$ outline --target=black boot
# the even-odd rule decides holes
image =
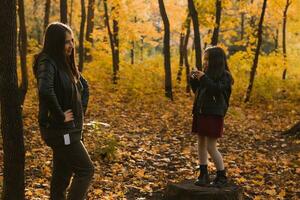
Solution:
[[[216,177],[213,181],[212,184],[216,186],[223,186],[227,184],[227,180],[226,173],[225,169],[223,170],[221,170],[217,171],[217,173]]]
[[[210,181],[209,178],[208,170],[207,169],[207,165],[200,165],[200,174],[195,182],[195,185],[199,186],[203,186],[208,185]]]

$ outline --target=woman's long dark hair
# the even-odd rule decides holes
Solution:
[[[72,81],[74,81],[75,76],[78,80],[80,75],[75,63],[75,48],[72,49],[72,52],[70,56],[66,55],[65,50],[65,44],[66,34],[67,32],[73,35],[73,33],[71,29],[68,25],[58,22],[54,22],[50,24],[49,24],[46,30],[44,38],[44,42],[42,51],[38,54],[36,56],[35,63],[33,67],[34,73],[36,74],[37,67],[37,63],[39,59],[42,54],[46,54],[55,61],[56,65],[67,73]]]
[[[220,78],[223,74],[223,73],[227,71],[230,75],[233,83],[233,78],[231,74],[228,66],[227,61],[226,55],[224,51],[221,47],[217,46],[209,46],[209,47],[205,49],[204,54],[207,54],[208,56],[208,66],[205,70],[205,73],[210,77],[216,80],[216,79]]]

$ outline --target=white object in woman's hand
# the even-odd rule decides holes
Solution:
[[[198,70],[199,71],[195,71],[194,73],[194,77],[199,80],[204,74],[203,72]]]
[[[64,122],[68,122],[74,120],[73,113],[71,109],[68,110],[64,112],[65,118]]]
[[[195,68],[193,68],[191,72],[191,76],[190,74],[191,79],[196,79],[196,75],[197,69]]]

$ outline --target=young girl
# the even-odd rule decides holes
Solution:
[[[207,151],[214,162],[217,171],[216,177],[211,184],[218,185],[222,185],[227,183],[227,179],[225,171],[222,157],[216,146],[218,138],[222,137],[224,122],[224,117],[229,105],[229,100],[231,93],[231,87],[233,80],[228,68],[225,54],[222,48],[217,46],[207,47],[204,53],[204,59],[203,64],[204,68],[204,72],[198,71],[193,71],[191,75],[191,84],[195,97],[193,109],[193,117],[192,132],[198,136],[198,153],[200,164],[200,174],[195,183],[197,185],[205,185],[210,183],[209,176],[207,169],[208,157]]]
[[[50,24],[46,29],[42,51],[38,54],[33,68],[35,76],[37,80],[39,101],[39,124],[42,137],[46,144],[52,148],[53,154],[53,165],[50,195],[50,200],[61,200],[66,199],[66,190],[69,184],[73,174],[74,174],[67,198],[69,200],[82,200],[86,198],[86,194],[94,172],[94,167],[87,151],[81,140],[82,136],[83,120],[83,114],[86,108],[88,99],[88,92],[87,83],[79,72],[75,64],[74,41],[72,30],[67,25],[57,22]]]

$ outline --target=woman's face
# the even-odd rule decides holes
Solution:
[[[65,47],[65,54],[68,56],[70,56],[74,47],[74,42],[73,35],[68,32],[66,32]]]
[[[208,52],[204,53],[203,60],[203,64],[204,70],[207,70],[208,66],[208,53],[206,53]]]

